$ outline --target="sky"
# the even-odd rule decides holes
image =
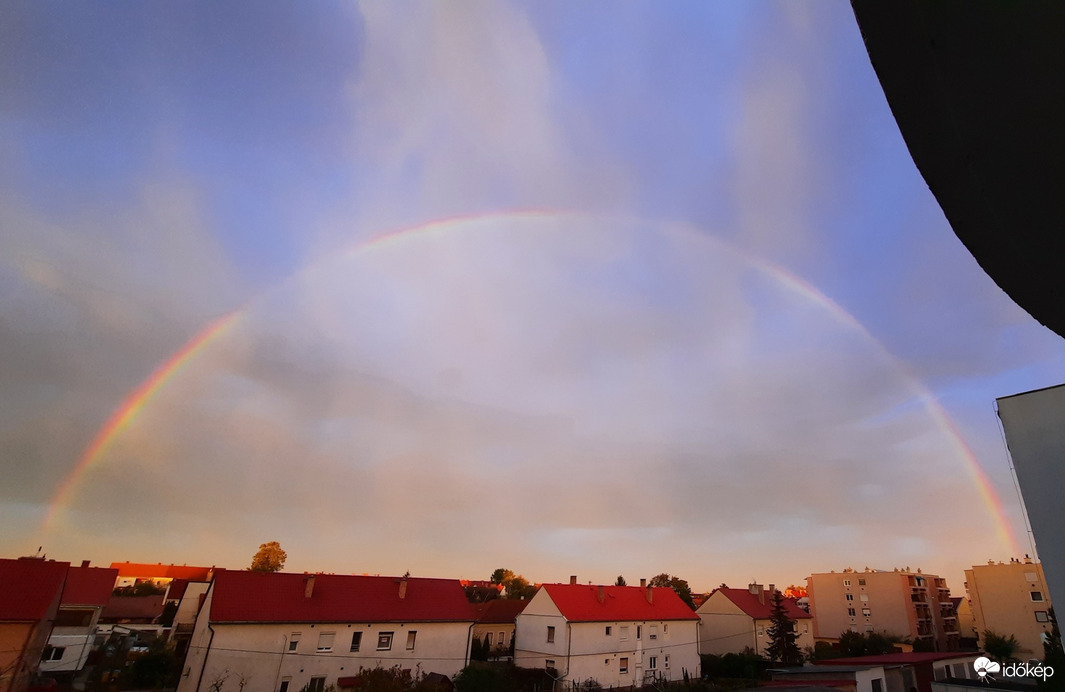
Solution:
[[[703,591],[723,583],[797,583],[814,571],[908,567],[942,575],[960,593],[963,568],[1032,552],[994,408],[995,398],[1065,381],[1065,343],[1007,299],[960,244],[907,153],[846,3],[505,3],[439,3],[8,3],[0,11],[0,350],[0,555],[126,561],[246,567],[261,542],[280,541],[290,570],[483,578],[502,565],[537,581],[637,579],[668,571]]]

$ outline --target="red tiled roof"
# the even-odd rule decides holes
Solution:
[[[171,581],[166,594],[166,600],[181,600],[188,586],[189,580],[179,578]]]
[[[164,597],[160,595],[152,595],[148,596],[122,597],[112,598],[101,614],[101,619],[106,621],[117,620],[153,620],[162,614],[164,607]]]
[[[813,661],[817,665],[858,665],[913,664],[929,663],[948,659],[973,658],[979,656],[978,652],[968,652],[956,651],[954,652],[909,652],[836,659]]]
[[[646,589],[634,586],[604,586],[572,584],[543,584],[541,588],[545,590],[565,618],[572,622],[597,622],[623,620],[698,620],[698,616],[683,602],[671,587],[652,587],[652,602],[647,602]],[[598,598],[599,589],[603,589],[604,598],[601,603]]]
[[[113,562],[110,566],[119,570],[119,577],[127,577],[161,579],[168,578],[173,579],[180,578],[192,581],[209,581],[209,573],[213,571],[214,567],[201,567],[195,566],[134,563],[125,562],[121,563]]]
[[[764,603],[760,602],[759,598],[746,589],[732,588],[717,588],[714,592],[720,592],[750,617],[757,620],[766,620],[772,618],[772,594],[764,590]],[[784,597],[783,601],[786,612],[789,618],[793,620],[810,619],[812,616],[797,605],[796,600]]]
[[[61,592],[70,563],[51,561],[30,558],[28,559],[0,559],[0,621],[39,621],[52,616],[59,602]]]
[[[474,604],[473,607],[477,614],[477,622],[487,624],[506,623],[513,624],[517,615],[521,613],[528,604],[529,600],[509,599],[494,599],[483,603]]]
[[[103,568],[71,566],[68,571],[66,582],[61,601],[63,605],[85,605],[106,606],[110,600],[118,574],[118,570]]]
[[[475,615],[457,579],[408,578],[404,599],[399,597],[401,578],[387,577],[319,574],[313,575],[219,570],[215,576],[210,618],[212,622],[373,622],[474,621]],[[308,579],[314,579],[312,594],[308,599],[305,594]]]

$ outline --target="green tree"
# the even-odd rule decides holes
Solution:
[[[254,556],[249,571],[262,572],[279,572],[284,566],[288,554],[282,549],[278,541],[272,541],[260,545],[258,552]]]
[[[861,633],[852,630],[848,630],[841,633],[839,637],[839,657],[858,657],[867,655],[867,638]]]
[[[650,580],[649,585],[653,587],[668,587],[673,589],[681,599],[693,610],[695,610],[691,589],[687,581],[675,576],[672,576],[666,573],[661,573]]]
[[[983,634],[984,636],[984,650],[992,657],[1000,662],[1005,662],[1012,658],[1019,647],[1019,643],[1013,634],[1007,637],[990,630],[985,630]]]
[[[498,568],[491,575],[490,580],[492,583],[501,584],[505,587],[505,598],[510,599],[530,599],[535,593],[536,589],[522,576],[506,568]]]
[[[616,580],[615,582],[615,586],[619,586],[623,587],[628,585],[625,579],[622,575],[619,575]]]
[[[493,583],[500,584],[504,584],[509,580],[516,576],[512,570],[505,568],[498,568],[491,574],[490,581]]]
[[[771,660],[788,665],[796,665],[802,662],[802,655],[796,643],[795,621],[788,616],[783,596],[780,591],[774,591],[772,598],[771,618],[771,624],[767,631],[769,642],[766,652]]]

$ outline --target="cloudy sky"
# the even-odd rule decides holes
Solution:
[[[261,541],[280,540],[293,569],[482,578],[504,565],[536,581],[634,579],[668,570],[704,590],[723,582],[797,582],[814,570],[908,566],[945,575],[958,591],[965,566],[1030,550],[993,407],[994,398],[1065,381],[1065,343],[1010,302],[958,242],[908,156],[845,3],[328,3],[24,4],[0,7],[0,556],[33,554],[41,544],[50,557],[246,566]],[[1002,501],[1000,518],[979,483],[983,473]]]

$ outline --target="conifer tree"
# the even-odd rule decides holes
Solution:
[[[771,625],[767,632],[770,642],[766,650],[768,657],[774,661],[789,665],[796,665],[802,663],[802,655],[796,643],[795,621],[788,616],[783,597],[780,591],[774,591],[772,598]]]

